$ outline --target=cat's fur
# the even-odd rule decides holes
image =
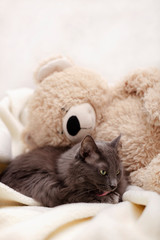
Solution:
[[[61,204],[77,202],[104,202],[115,203],[119,202],[126,188],[126,181],[124,177],[122,165],[118,155],[118,148],[120,136],[111,142],[109,143],[102,141],[94,141],[90,136],[86,136],[81,143],[79,143],[70,149],[58,148],[48,146],[36,149],[21,155],[11,162],[7,169],[0,175],[0,181],[14,189],[40,202],[42,205],[50,207],[56,206]],[[100,173],[101,169],[104,174],[106,170],[106,176]]]

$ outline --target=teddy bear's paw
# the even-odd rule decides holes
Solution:
[[[156,69],[151,69],[147,70],[137,70],[135,73],[131,74],[125,78],[124,83],[124,87],[125,91],[129,94],[134,94],[139,96],[142,97],[147,90],[148,88],[152,88],[158,81],[159,83],[160,75],[160,71]]]
[[[160,193],[160,184],[159,186],[160,180],[160,154],[158,154],[146,167],[138,169],[138,170],[133,172],[130,174],[131,184],[134,185],[141,187],[146,190],[155,191],[159,193]]]
[[[129,176],[130,179],[129,180],[131,184],[131,185],[135,185],[141,187],[143,187],[144,177],[141,173],[141,169],[138,170],[130,173],[130,178]]]
[[[151,123],[156,126],[160,126],[160,94],[160,83],[157,83],[154,88],[149,88],[143,99],[144,112],[145,110],[147,117],[148,124],[149,123]]]

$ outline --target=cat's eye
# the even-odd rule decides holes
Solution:
[[[105,176],[107,173],[107,171],[101,169],[100,171],[99,171],[101,175]]]
[[[120,170],[119,169],[116,173],[118,176],[120,174]]]

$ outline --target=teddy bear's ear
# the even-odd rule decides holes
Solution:
[[[55,58],[52,58],[45,62],[43,62],[35,73],[35,77],[36,83],[41,83],[44,79],[45,78],[54,73],[54,72],[58,72],[62,71],[66,68],[71,67],[73,64],[70,59],[67,58],[63,56]]]

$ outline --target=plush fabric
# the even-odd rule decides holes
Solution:
[[[28,100],[32,94],[34,90],[27,88],[22,88],[24,89],[19,89],[8,91],[6,97],[1,100],[0,103],[0,163],[3,162],[9,162],[11,159],[24,151],[24,145],[21,139],[21,134],[23,130],[27,117],[27,104]]]
[[[3,240],[29,240],[69,240],[73,239],[89,240],[87,239],[116,240],[128,240],[134,239],[141,240],[159,240],[160,232],[160,197],[157,193],[143,190],[137,187],[130,187],[125,193],[123,197],[124,202],[115,205],[109,204],[89,204],[83,203],[64,205],[53,208],[42,207],[38,202],[15,191],[4,184],[0,183],[0,239]],[[0,168],[5,167],[5,163],[8,163],[12,156],[19,154],[24,151],[23,144],[22,146],[20,136],[27,117],[26,106],[28,99],[32,94],[32,89],[20,89],[9,92],[7,97],[0,102],[1,129],[0,162],[1,160]]]
[[[160,89],[160,70],[152,68],[136,70],[127,76],[112,87],[108,87],[106,81],[104,81],[100,75],[92,71],[76,66],[67,58],[57,57],[44,62],[38,68],[35,77],[39,83],[28,106],[29,118],[23,134],[24,140],[28,148],[32,149],[38,146],[50,145],[55,146],[63,146],[70,145],[82,140],[88,133],[96,140],[110,141],[121,134],[121,139],[122,147],[119,151],[119,153],[132,185],[137,185],[142,188],[160,193],[160,132],[160,113],[159,109],[160,99],[159,95]],[[85,119],[92,119],[93,115],[82,108],[80,115],[79,107],[83,105],[89,104],[94,113],[94,124],[92,120],[88,126],[84,123],[89,121]],[[72,134],[72,128],[76,128],[76,122],[78,122],[80,127]],[[69,124],[72,116],[76,121]],[[76,110],[72,111],[74,106]]]
[[[86,240],[90,239],[119,240],[159,240],[160,232],[160,195],[154,192],[145,191],[137,187],[130,187],[125,193],[123,197],[124,201],[118,204],[91,204],[83,203],[62,205],[54,208],[49,208],[38,206],[38,203],[31,199],[13,190],[1,183],[0,184],[0,217],[1,215],[0,224],[0,240],[22,240],[29,240],[70,240],[79,239]]]

